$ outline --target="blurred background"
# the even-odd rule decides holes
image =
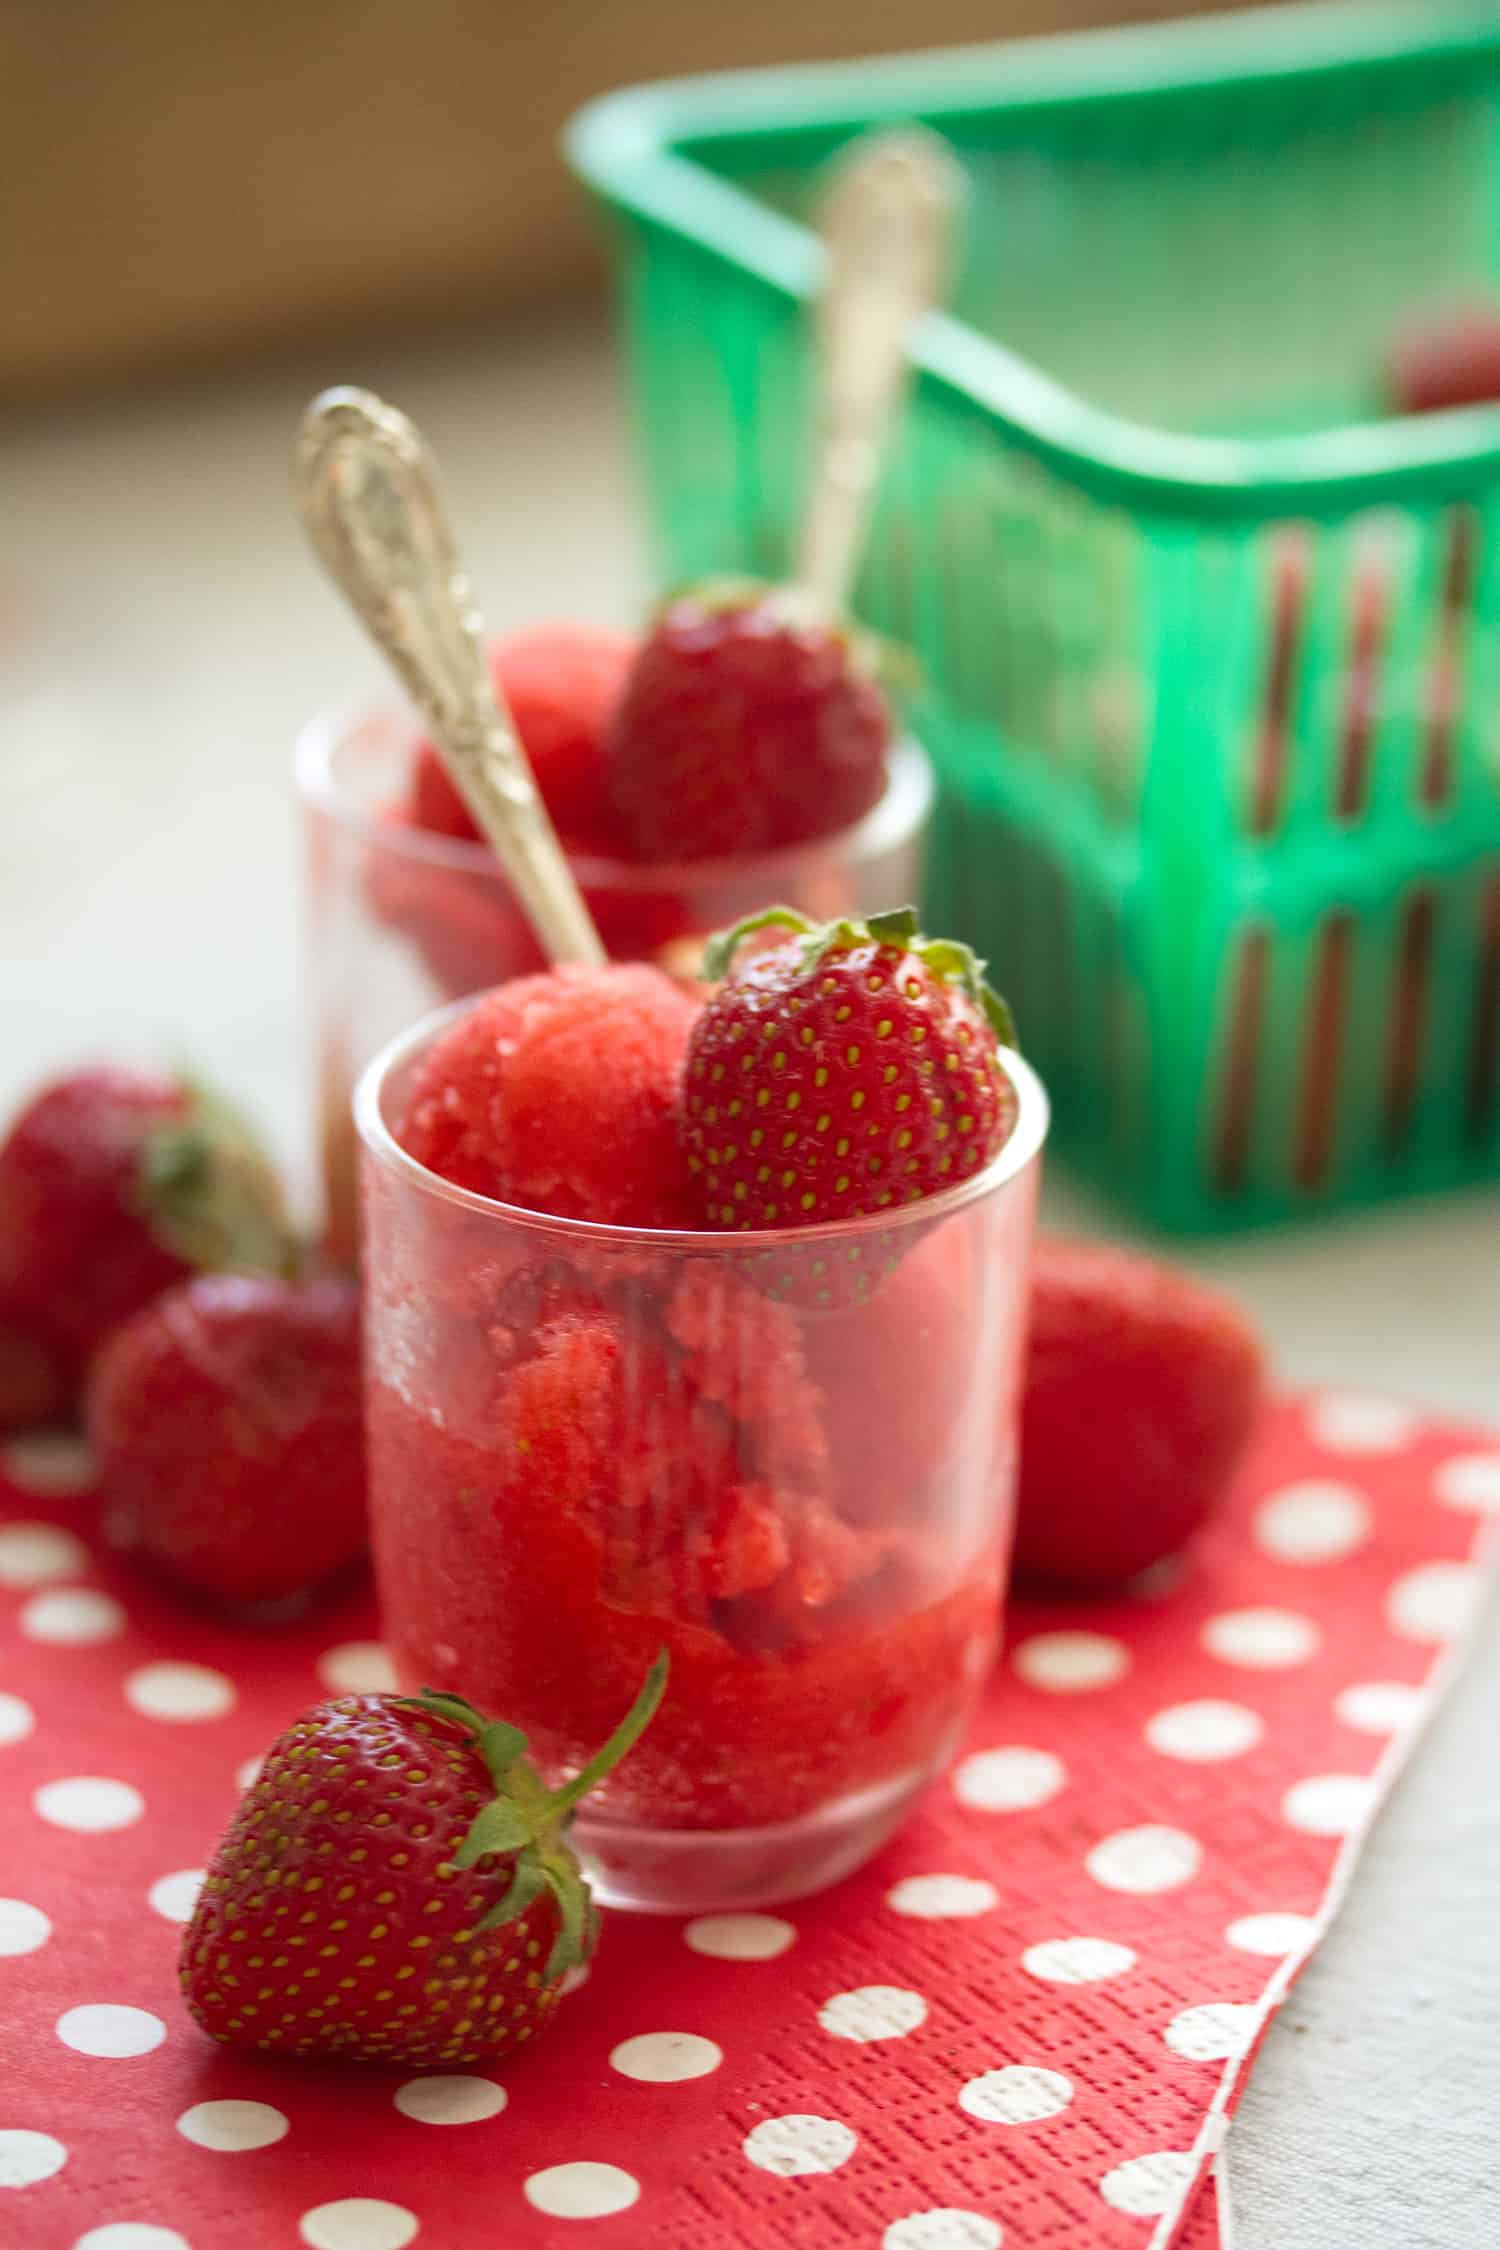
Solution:
[[[0,216],[0,396],[20,400],[281,356],[313,344],[472,327],[600,293],[604,268],[597,235],[555,152],[559,127],[578,104],[616,85],[707,69],[849,56],[1205,12],[1106,0],[754,0],[563,0],[562,6],[524,10],[490,0],[339,0],[250,8],[212,0],[0,0],[0,140],[6,173]]]

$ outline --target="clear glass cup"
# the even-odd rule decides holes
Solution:
[[[326,1245],[333,1256],[349,1260],[356,1244],[356,1168],[350,1097],[359,1072],[385,1042],[439,1005],[544,965],[509,884],[488,846],[400,825],[389,816],[405,785],[418,736],[409,714],[382,711],[314,720],[298,740],[296,773],[304,823],[309,960]],[[687,966],[697,940],[774,900],[821,919],[912,902],[921,896],[922,848],[934,793],[932,770],[920,746],[906,738],[893,751],[887,790],[862,821],[834,836],[772,854],[649,866],[592,858],[575,859],[575,870],[610,955]]]
[[[1005,1058],[1020,1108],[1012,1140],[985,1172],[938,1198],[842,1225],[764,1234],[667,1233],[590,1225],[513,1208],[457,1188],[408,1157],[395,1139],[423,1051],[460,1008],[411,1029],[370,1065],[355,1096],[362,1155],[367,1401],[374,1548],[387,1637],[403,1686],[450,1689],[524,1728],[549,1780],[571,1776],[622,1715],[661,1647],[672,1660],[666,1698],[644,1740],[578,1814],[576,1836],[606,1901],[655,1911],[762,1905],[831,1884],[876,1851],[954,1750],[993,1656],[1007,1563],[1029,1246],[1047,1112],[1039,1082],[1019,1058]]]

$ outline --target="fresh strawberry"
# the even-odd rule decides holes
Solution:
[[[1109,1245],[1045,1238],[1037,1245],[1032,1280],[1029,1353],[1023,1395],[1015,1573],[1023,1581],[1083,1592],[1114,1587],[1180,1549],[1219,1503],[1253,1431],[1263,1397],[1263,1355],[1256,1333],[1233,1302],[1168,1265]]]
[[[360,1392],[358,1293],[351,1282],[328,1278],[294,1281],[271,1275],[201,1275],[155,1299],[110,1339],[95,1363],[87,1396],[87,1426],[97,1453],[106,1533],[110,1540],[194,1592],[239,1609],[278,1602],[315,1585],[355,1559],[365,1546],[365,1474]]]
[[[787,590],[731,580],[682,593],[666,605],[631,669],[609,739],[614,796],[626,834],[641,857],[652,860],[688,860],[762,852],[839,832],[863,817],[883,792],[892,723],[868,641],[845,624],[828,621]]]
[[[1414,325],[1395,340],[1387,372],[1387,387],[1396,410],[1406,413],[1431,412],[1500,400],[1500,307],[1478,301],[1453,306]]]
[[[569,1814],[588,1790],[617,1764],[649,1724],[664,1691],[668,1662],[663,1652],[612,1738],[567,1785],[550,1792],[525,1757],[526,1735],[450,1694],[348,1697],[313,1708],[276,1742],[214,1857],[183,1943],[178,1976],[188,2007],[203,2029],[225,2044],[296,2056],[329,2056],[412,2068],[490,2062],[531,2038],[557,2010],[567,1972],[588,1962],[598,1940],[598,1916],[566,1832]]]
[[[0,1298],[0,1434],[65,1418],[71,1406],[73,1386],[57,1349],[39,1333],[36,1318],[23,1306],[11,1306]]]
[[[553,821],[568,842],[618,856],[621,840],[612,829],[604,744],[636,647],[634,637],[601,627],[558,622],[531,627],[494,643],[490,661]],[[463,799],[434,746],[421,744],[411,778],[410,810],[417,824],[435,833],[473,839],[478,833]]]
[[[713,940],[704,959],[707,975],[725,980],[703,1005],[690,1038],[682,1099],[682,1134],[705,1226],[736,1229],[804,1227],[871,1213],[938,1193],[980,1170],[1002,1147],[1015,1124],[1015,1099],[997,1050],[1014,1039],[1008,1012],[982,980],[982,965],[963,945],[921,937],[911,909],[816,927],[789,909],[773,908]],[[791,934],[751,948],[743,942],[762,930]]]
[[[53,1370],[54,1408],[72,1404],[92,1353],[111,1330],[161,1291],[199,1267],[285,1267],[292,1253],[279,1187],[266,1160],[238,1119],[218,1101],[184,1079],[100,1066],[58,1080],[29,1102],[0,1146],[0,1296],[8,1321]]]

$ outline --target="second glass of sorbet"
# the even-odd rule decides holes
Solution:
[[[598,1226],[515,1208],[461,1189],[410,1158],[397,1140],[421,1058],[463,1007],[419,1024],[371,1063],[355,1099],[363,1152],[368,1417],[374,1545],[386,1630],[403,1687],[449,1689],[526,1729],[538,1767],[555,1783],[576,1772],[625,1711],[660,1648],[671,1656],[667,1696],[641,1744],[580,1810],[575,1836],[605,1901],[647,1910],[692,1911],[766,1904],[827,1886],[870,1857],[953,1753],[994,1656],[1009,1539],[1027,1267],[1047,1107],[1038,1081],[1013,1053],[1001,1057],[1019,1103],[1013,1136],[985,1171],[946,1194],[867,1219],[786,1233],[687,1233]]]
[[[544,962],[506,875],[488,844],[427,831],[393,815],[408,786],[421,734],[409,715],[389,711],[315,720],[298,742],[296,768],[305,839],[308,954],[316,1059],[318,1119],[327,1249],[339,1260],[352,1260],[356,1236],[356,1168],[350,1097],[358,1074],[385,1042],[439,1005],[542,968]],[[774,897],[820,921],[860,914],[921,893],[923,842],[935,791],[930,763],[912,738],[892,745],[886,789],[867,815],[850,828],[786,849],[678,864],[574,856],[574,870],[610,958],[685,967],[703,938]]]

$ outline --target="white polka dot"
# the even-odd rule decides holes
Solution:
[[[148,2222],[128,2220],[107,2223],[90,2229],[76,2240],[72,2250],[192,2250],[188,2240],[175,2230]]]
[[[158,1660],[129,1674],[123,1686],[126,1699],[140,1715],[163,1721],[197,1722],[218,1718],[233,1708],[236,1700],[235,1686],[221,1671],[193,1663]]]
[[[1416,1568],[1396,1581],[1387,1597],[1386,1612],[1390,1627],[1404,1637],[1426,1643],[1440,1643],[1464,1633],[1475,1617],[1484,1587],[1474,1565],[1455,1561],[1438,1561]]]
[[[564,1972],[559,1988],[562,1995],[566,1996],[579,1989],[589,1981],[591,1971],[589,1963],[575,1963]]]
[[[1226,2060],[1241,2053],[1254,2033],[1256,2009],[1241,2003],[1209,2002],[1187,2008],[1174,2017],[1164,2033],[1166,2045],[1181,2058],[1197,2061]]]
[[[887,1985],[874,1985],[851,1989],[834,1996],[819,2009],[818,2020],[824,2031],[839,2039],[863,2043],[904,2036],[921,2026],[928,2013],[925,2000],[915,1991]]]
[[[1342,1837],[1359,1827],[1372,1808],[1375,1798],[1374,1776],[1333,1774],[1306,1778],[1287,1791],[1282,1801],[1282,1813],[1288,1824],[1302,1832],[1321,1837]]]
[[[1263,1912],[1240,1918],[1230,1925],[1226,1933],[1227,1942],[1239,1950],[1269,1957],[1283,1957],[1302,1950],[1316,1935],[1316,1924],[1311,1917],[1294,1913],[1278,1912]]]
[[[198,2146],[221,2152],[240,2152],[260,2149],[280,2141],[290,2129],[286,2114],[271,2105],[252,2100],[222,2099],[197,2103],[181,2114],[176,2122],[179,2133]]]
[[[1159,2152],[1130,2159],[1114,2167],[1100,2182],[1101,2196],[1113,2207],[1131,2216],[1150,2217],[1165,2214],[1177,2203],[1192,2179],[1195,2159],[1190,2152]]]
[[[97,1472],[93,1455],[85,1440],[66,1432],[37,1432],[11,1441],[3,1448],[3,1465],[6,1474],[16,1486],[36,1494],[57,1497],[76,1495],[95,1483]]]
[[[1368,1501],[1353,1487],[1333,1482],[1312,1480],[1289,1485],[1266,1500],[1256,1511],[1253,1526],[1255,1538],[1263,1551],[1280,1561],[1296,1565],[1317,1565],[1347,1556],[1368,1538],[1373,1518]]]
[[[1031,1975],[1043,1981],[1062,1984],[1080,1984],[1101,1981],[1124,1973],[1135,1965],[1137,1955],[1131,1948],[1113,1941],[1085,1936],[1042,1941],[1028,1948],[1022,1956],[1022,1966]]]
[[[52,1922],[42,1910],[24,1901],[0,1897],[0,1957],[24,1955],[40,1948],[52,1934]]]
[[[784,2177],[830,2173],[847,2162],[857,2145],[857,2135],[842,2122],[810,2114],[790,2114],[763,2120],[743,2139],[743,2154],[760,2169]]]
[[[1064,2074],[1040,2067],[1015,2065],[998,2068],[968,2081],[961,2089],[957,2101],[967,2114],[983,2122],[1016,2125],[1038,2122],[1061,2113],[1073,2099],[1073,2084]]]
[[[110,1596],[92,1588],[61,1588],[35,1594],[22,1607],[18,1620],[21,1631],[32,1641],[61,1646],[92,1644],[118,1636],[126,1626],[124,1608]]]
[[[1330,1451],[1354,1455],[1384,1454],[1400,1449],[1409,1443],[1419,1427],[1418,1417],[1407,1408],[1387,1399],[1354,1395],[1327,1394],[1312,1401],[1308,1414],[1309,1430],[1317,1443]]]
[[[31,1588],[59,1578],[78,1575],[89,1567],[89,1553],[83,1542],[70,1532],[45,1523],[20,1522],[0,1525],[0,1585],[12,1588]]]
[[[1005,1747],[974,1753],[962,1761],[952,1778],[955,1793],[963,1804],[977,1811],[994,1812],[1033,1809],[1055,1797],[1066,1784],[1067,1776],[1063,1762],[1047,1751],[1021,1747]]]
[[[34,1792],[32,1803],[39,1816],[50,1824],[81,1833],[105,1833],[127,1827],[143,1816],[146,1803],[134,1786],[108,1777],[68,1777],[44,1784]]]
[[[1131,1659],[1126,1645],[1117,1638],[1089,1631],[1061,1631],[1035,1635],[1019,1643],[1011,1660],[1019,1677],[1033,1687],[1052,1693],[1076,1693],[1103,1688],[1119,1680],[1129,1670]]]
[[[149,1903],[158,1914],[170,1922],[184,1924],[191,1919],[205,1876],[204,1869],[175,1871],[160,1878],[152,1885],[148,1894]]]
[[[700,1916],[687,1923],[682,1934],[689,1949],[701,1955],[725,1960],[760,1961],[779,1957],[796,1941],[796,1926],[780,1918],[759,1912]]]
[[[412,2120],[435,2125],[459,2125],[487,2120],[503,2111],[509,2099],[504,2088],[488,2078],[476,2075],[456,2074],[414,2078],[405,2082],[397,2090],[393,2098],[397,2109]]]
[[[1264,1725],[1258,1714],[1240,1705],[1212,1698],[1168,1707],[1149,1720],[1144,1731],[1148,1744],[1161,1754],[1189,1763],[1211,1762],[1242,1755],[1263,1737]]]
[[[98,2058],[123,2059],[151,2052],[166,2039],[166,2026],[158,2016],[133,2006],[104,2003],[79,2005],[65,2012],[55,2024],[58,2040],[76,2052]]]
[[[1101,1840],[1088,1854],[1085,1864],[1091,1877],[1106,1888],[1131,1893],[1156,1893],[1178,1888],[1196,1875],[1202,1856],[1200,1844],[1185,1832],[1166,1826],[1146,1825],[1117,1832]]]
[[[22,2188],[39,2183],[61,2170],[68,2160],[67,2148],[52,2136],[35,2130],[3,2127],[0,2131],[0,2188]]]
[[[607,2162],[576,2161],[545,2168],[525,2178],[522,2191],[533,2207],[550,2216],[578,2219],[610,2216],[634,2206],[640,2195],[639,2183],[628,2171]]]
[[[323,1653],[317,1664],[318,1677],[328,1689],[339,1694],[386,1693],[395,1691],[398,1685],[389,1654],[383,1644],[373,1641],[358,1641],[338,1645]]]
[[[1400,1682],[1371,1682],[1356,1684],[1342,1691],[1335,1700],[1335,1713],[1342,1722],[1363,1732],[1386,1734],[1398,1732],[1421,1714],[1427,1699],[1424,1689]]]
[[[1452,1457],[1435,1472],[1433,1487],[1436,1497],[1445,1505],[1486,1515],[1500,1514],[1500,1452]]]
[[[264,1763],[264,1756],[255,1756],[246,1760],[236,1769],[235,1778],[236,1785],[242,1792],[251,1788],[259,1777]]]
[[[1207,1651],[1224,1662],[1250,1669],[1282,1669],[1308,1661],[1317,1652],[1321,1637],[1316,1624],[1298,1613],[1272,1608],[1249,1608],[1221,1613],[1204,1624],[1201,1637]]]
[[[663,2032],[636,2035],[616,2045],[610,2053],[610,2065],[623,2075],[639,2082],[670,2084],[707,2076],[723,2062],[723,2051],[711,2040],[693,2033]]]
[[[416,2215],[404,2206],[380,2198],[352,2197],[324,2203],[304,2213],[298,2227],[303,2241],[313,2250],[402,2250],[416,2238],[420,2227]]]
[[[998,1903],[998,1893],[994,1885],[984,1880],[960,1875],[940,1873],[904,1878],[886,1894],[886,1903],[895,1912],[909,1918],[924,1919],[970,1918],[986,1912]]]
[[[104,2223],[76,2239],[73,2250],[192,2250],[186,2238],[175,2230],[148,2222],[129,2220]]]
[[[8,1693],[0,1693],[0,1746],[9,1746],[27,1737],[34,1730],[35,1716],[30,1705],[21,1697]]]
[[[882,2250],[1000,2250],[1004,2232],[998,2222],[979,2214],[954,2208],[939,2207],[912,2214],[892,2222],[882,2235]]]

